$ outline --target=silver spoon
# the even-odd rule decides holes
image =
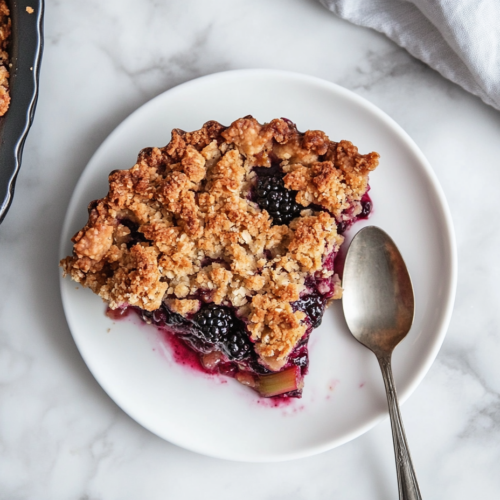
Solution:
[[[401,254],[392,240],[383,230],[373,226],[362,229],[354,238],[348,251],[344,267],[343,284],[343,308],[347,324],[354,337],[376,355],[380,365],[387,395],[392,430],[400,500],[421,500],[421,496],[407,443],[391,368],[391,356],[395,347],[408,333],[412,325],[414,314],[414,298],[411,280]]]

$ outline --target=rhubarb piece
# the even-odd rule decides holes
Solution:
[[[302,388],[302,380],[299,367],[292,367],[280,372],[266,375],[262,375],[258,377],[256,387],[259,393],[264,397],[272,397],[294,392]]]

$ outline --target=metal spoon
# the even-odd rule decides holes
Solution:
[[[357,234],[350,245],[345,262],[343,281],[343,308],[347,324],[354,337],[376,355],[380,365],[386,390],[393,437],[400,500],[422,500],[411,458],[401,417],[391,366],[392,351],[410,330],[414,315],[414,298],[411,280],[401,254],[392,240],[385,232],[376,227],[366,227]]]

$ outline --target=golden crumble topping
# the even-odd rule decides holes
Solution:
[[[11,30],[11,25],[10,12],[5,0],[0,0],[0,116],[3,116],[8,110],[10,103],[9,78],[9,73],[8,69],[9,65],[9,56],[7,51],[10,40]]]
[[[337,251],[344,238],[337,233],[337,224],[360,213],[362,196],[367,192],[368,173],[378,165],[378,153],[361,155],[349,141],[333,142],[321,131],[299,132],[290,121],[278,118],[263,126],[250,116],[236,121],[227,128],[212,120],[194,133],[173,129],[171,142],[165,148],[149,148],[142,151],[132,169],[112,172],[109,177],[109,191],[106,197],[90,204],[88,223],[73,238],[73,255],[60,261],[66,275],[97,293],[113,308],[128,304],[150,311],[158,309],[164,300],[172,311],[187,317],[196,312],[203,301],[234,306],[246,324],[261,360],[272,369],[279,369],[306,331],[305,313],[294,309],[293,304],[307,288],[306,278],[327,279],[335,283],[334,299],[341,295],[338,277],[322,266],[326,257]],[[270,167],[278,164],[284,174],[285,187],[297,192],[296,201],[305,208],[289,225],[276,225],[266,210],[261,210],[251,196],[258,177],[253,167]]]

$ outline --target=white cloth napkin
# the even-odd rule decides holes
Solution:
[[[383,33],[410,53],[468,91],[478,96],[486,103],[500,110],[500,0],[320,0],[322,4],[340,17],[358,25],[371,28]]]

